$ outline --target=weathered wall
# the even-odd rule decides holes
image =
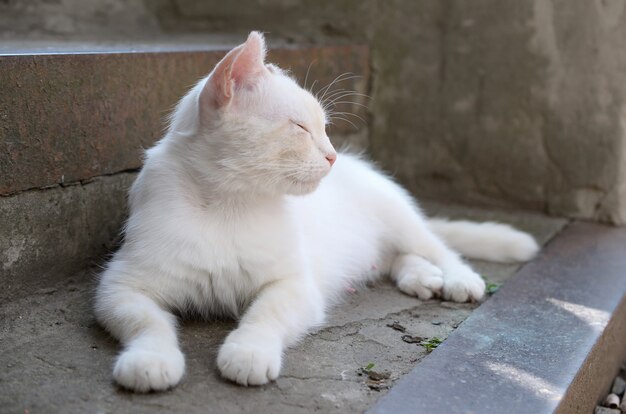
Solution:
[[[375,158],[420,196],[483,204],[515,205],[556,214],[626,223],[626,2],[619,0],[404,0],[323,1],[311,0],[241,0],[233,3],[216,0],[110,0],[104,3],[93,0],[6,0],[0,3],[0,38],[36,37],[53,39],[116,38],[164,38],[191,33],[244,33],[254,28],[269,32],[269,39],[281,38],[298,43],[367,43],[371,46],[372,82],[370,151]]]
[[[154,36],[161,32],[156,17],[145,7],[143,0],[0,0],[0,40],[28,40],[51,39],[61,40],[110,39],[122,39]]]

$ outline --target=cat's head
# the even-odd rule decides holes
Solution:
[[[285,72],[276,66],[265,63],[266,48],[263,35],[257,32],[251,32],[245,43],[230,51],[216,66],[209,76],[201,82],[197,99],[200,134],[208,145],[214,174],[221,174],[229,185],[249,191],[258,191],[297,195],[310,193],[317,187],[321,179],[329,173],[337,155],[326,133],[327,118],[323,107],[310,92],[302,88]]]

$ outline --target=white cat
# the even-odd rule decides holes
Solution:
[[[486,285],[448,245],[471,257],[500,261],[521,261],[530,259],[539,249],[532,237],[502,224],[435,221],[426,221],[409,194],[362,159],[348,154],[337,155],[325,132],[327,117],[319,101],[278,67],[264,63],[265,45],[262,35],[252,31],[246,42],[229,52],[208,77],[201,81],[184,97],[173,114],[168,134],[147,153],[144,166],[130,192],[130,211],[124,243],[102,274],[96,297],[95,311],[98,321],[125,346],[114,366],[113,375],[118,384],[135,391],[164,390],[179,383],[186,367],[177,339],[177,319],[172,313],[198,312],[203,315],[226,315],[241,319],[238,328],[227,336],[216,361],[223,376],[242,385],[259,385],[278,378],[283,351],[314,327],[323,323],[327,307],[335,301],[348,285],[389,273],[402,292],[425,299],[440,295],[454,301],[481,300]]]

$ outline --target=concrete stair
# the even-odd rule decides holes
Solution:
[[[614,377],[609,364],[626,356],[625,308],[626,266],[620,253],[626,243],[626,230],[575,222],[534,213],[492,211],[438,203],[423,203],[430,214],[509,222],[534,234],[542,244],[553,240],[538,260],[523,269],[485,304],[454,304],[408,298],[386,283],[356,293],[334,312],[328,325],[287,353],[283,376],[274,384],[245,390],[220,380],[214,364],[217,348],[234,324],[228,321],[186,322],[181,334],[189,371],[181,386],[163,394],[133,395],[117,388],[110,380],[110,368],[118,346],[94,321],[90,310],[94,276],[115,244],[125,213],[126,192],[140,166],[141,151],[162,136],[164,117],[188,87],[211,69],[229,47],[194,43],[156,47],[99,45],[95,54],[78,51],[50,54],[33,44],[25,54],[5,48],[0,60],[0,279],[0,411],[5,412],[236,412],[360,412],[369,408],[374,412],[501,412],[508,400],[507,412],[589,412]],[[345,71],[361,75],[341,86],[368,94],[371,61],[367,47],[350,45],[303,47],[285,45],[272,49],[269,58],[303,80],[311,62],[309,77],[325,85]],[[331,133],[336,145],[345,142],[366,146],[368,125],[339,125]],[[389,327],[395,320],[410,334],[448,339],[434,352],[402,341],[402,333]],[[473,263],[489,281],[501,284],[516,273],[520,266]],[[388,380],[374,382],[358,369],[370,364],[391,374]],[[483,368],[500,364],[519,371],[490,371]],[[548,386],[539,389],[522,385],[526,378]],[[367,119],[369,114],[360,106],[345,108]],[[567,329],[558,324],[554,312],[568,322]],[[531,377],[521,375],[534,367]],[[525,365],[516,365],[522,355]]]

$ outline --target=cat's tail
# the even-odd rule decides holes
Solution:
[[[496,262],[516,262],[527,261],[533,258],[539,250],[538,244],[530,234],[520,231],[508,225],[491,222],[480,223],[467,221],[451,221],[443,219],[428,219],[429,226],[434,233],[443,239],[448,246],[467,258],[478,259]]]

